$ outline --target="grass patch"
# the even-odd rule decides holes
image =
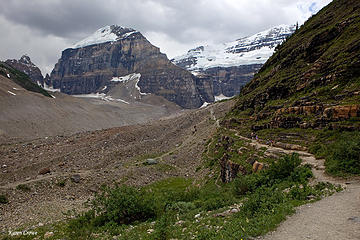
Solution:
[[[24,192],[30,192],[31,190],[30,186],[24,184],[20,184],[16,186],[16,189]]]
[[[9,201],[6,195],[2,194],[0,194],[0,204],[7,204]]]
[[[310,149],[317,157],[321,158],[325,158],[325,162],[326,170],[329,174],[336,176],[343,176],[360,175],[360,132],[357,131],[353,132],[348,132],[330,131],[332,132],[327,132],[320,136],[316,143],[313,144]]]
[[[58,180],[56,183],[57,186],[61,187],[65,187],[66,185],[66,179],[61,179],[63,180]]]
[[[172,171],[176,169],[175,167],[164,163],[159,163],[155,165],[154,164],[154,168],[162,172],[167,172]]]

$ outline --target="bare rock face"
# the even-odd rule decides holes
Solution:
[[[360,117],[360,105],[347,105],[345,106],[335,106],[327,108],[324,110],[323,114],[325,118],[330,119],[336,120],[353,118]]]
[[[234,180],[237,176],[240,173],[245,176],[247,173],[246,169],[241,165],[237,163],[230,161],[230,156],[228,152],[233,150],[229,147],[234,143],[233,139],[232,139],[227,136],[222,136],[221,141],[215,146],[219,147],[222,146],[225,150],[225,152],[223,156],[219,159],[220,169],[220,178],[224,183],[228,183]]]
[[[206,78],[208,82],[212,82],[213,86],[213,91],[215,96],[223,95],[227,97],[232,97],[238,95],[240,92],[241,88],[253,78],[256,72],[261,68],[262,64],[252,64],[248,65],[245,65],[229,67],[216,67],[203,70],[203,74],[198,77]]]
[[[272,116],[271,121],[265,124],[257,125],[252,125],[252,130],[256,131],[264,129],[281,128],[300,128],[304,129],[313,128],[328,128],[335,129],[340,128],[334,123],[342,121],[360,117],[360,104],[348,105],[326,106],[323,104],[318,105],[299,106],[291,107],[281,108],[275,111],[275,115],[272,115],[272,112],[266,113],[262,113],[258,114],[254,117],[252,119],[256,121],[260,121],[267,118]],[[315,119],[311,121],[305,120],[301,118],[303,116],[311,116]],[[347,130],[358,129],[358,127],[348,128]],[[285,116],[283,115],[290,115],[291,116]]]
[[[42,74],[39,68],[33,63],[31,61],[30,57],[26,55],[24,55],[18,60],[14,59],[10,60],[6,60],[6,63],[18,70],[25,73],[26,74],[30,77],[31,81],[37,84],[41,84],[43,87],[44,81],[44,79]]]
[[[61,90],[61,92],[68,94],[86,94],[99,92],[106,87],[109,91],[109,86],[113,85],[113,78],[119,79],[132,73],[136,73],[142,75],[138,83],[139,91],[143,93],[150,93],[164,97],[168,100],[176,103],[185,108],[196,108],[201,106],[205,102],[213,102],[214,98],[212,94],[208,89],[213,87],[205,84],[187,71],[180,68],[171,63],[165,54],[161,53],[159,49],[151,44],[141,33],[129,28],[125,28],[113,25],[100,29],[91,36],[75,45],[74,47],[64,50],[61,57],[47,80],[49,85]]]

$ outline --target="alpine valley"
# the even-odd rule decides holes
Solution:
[[[34,63],[25,55],[19,59],[0,62],[0,239],[12,240],[33,239],[95,240],[104,239],[135,240],[204,239],[319,240],[359,240],[360,226],[360,0],[333,0],[299,26],[279,26],[229,43],[199,47],[171,60],[136,30],[115,25],[103,27],[64,51],[50,74],[44,77]],[[113,1],[107,1],[105,8],[113,7]],[[243,1],[231,1],[241,8]],[[272,8],[278,5],[264,0]],[[83,5],[75,11],[82,12]]]

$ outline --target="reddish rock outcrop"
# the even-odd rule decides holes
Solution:
[[[256,160],[253,164],[252,172],[253,171],[255,173],[262,170],[264,166],[264,164],[257,161]]]
[[[360,117],[360,105],[348,105],[344,106],[337,106],[326,108],[323,113],[323,116],[327,119],[335,120],[339,120],[348,119],[352,117]]]
[[[304,115],[321,114],[323,111],[324,107],[321,105],[315,105],[311,106],[299,106],[284,108],[278,109],[276,112],[276,114],[289,114]]]

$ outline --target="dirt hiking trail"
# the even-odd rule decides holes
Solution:
[[[289,217],[286,221],[282,222],[276,230],[256,239],[269,240],[343,240],[360,240],[360,183],[359,179],[348,180],[340,179],[331,177],[325,174],[324,160],[316,159],[314,155],[304,151],[294,150],[287,150],[279,147],[271,146],[246,138],[239,136],[244,139],[251,141],[251,145],[259,149],[263,147],[267,148],[266,154],[273,155],[298,153],[304,164],[311,164],[315,182],[329,182],[335,184],[340,184],[344,189],[343,191],[336,193],[317,202],[308,204],[298,207],[295,214]]]

